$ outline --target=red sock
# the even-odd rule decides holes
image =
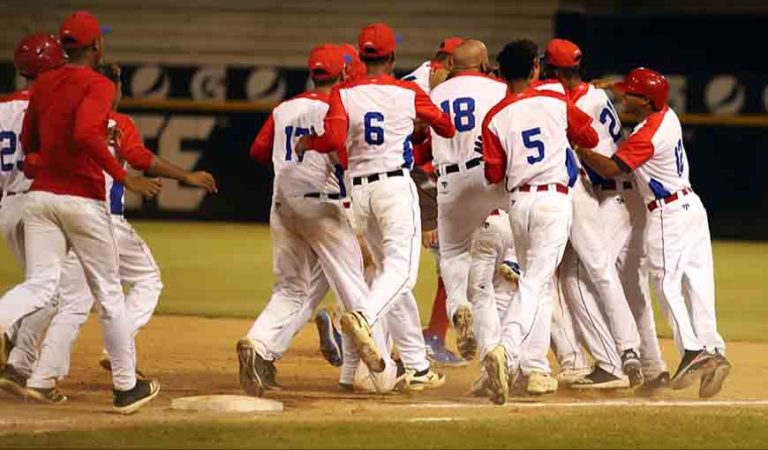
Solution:
[[[446,302],[447,297],[443,281],[439,276],[437,290],[434,300],[432,312],[429,325],[426,331],[426,334],[437,337],[442,341],[444,341],[449,327],[449,323],[447,315]]]

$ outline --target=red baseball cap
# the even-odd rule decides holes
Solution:
[[[99,22],[94,15],[87,11],[76,11],[64,20],[59,29],[59,35],[63,45],[66,48],[76,48],[90,45],[101,36],[109,32],[109,28],[100,26]]]
[[[615,83],[614,89],[630,94],[642,96],[650,99],[656,109],[660,110],[667,104],[669,93],[669,87],[668,82],[664,76],[650,68],[640,67],[634,69],[628,73],[623,82]]]
[[[321,80],[334,78],[340,75],[343,71],[345,67],[345,63],[344,54],[340,46],[333,44],[323,44],[314,48],[310,53],[308,61],[308,68],[312,77]]]
[[[581,49],[573,42],[563,39],[552,39],[548,44],[546,49],[545,56],[546,64],[553,67],[564,68],[576,68],[581,65],[582,57]]]
[[[383,23],[373,23],[363,28],[358,37],[358,43],[359,51],[361,56],[379,57],[383,57],[393,53],[396,49],[397,39],[392,29],[387,25]]]
[[[465,39],[458,37],[448,37],[443,40],[440,45],[438,51],[439,52],[450,54],[453,54],[455,48],[464,43]]]
[[[63,50],[59,41],[55,36],[47,34],[35,34],[24,38],[17,46],[14,53],[14,63],[17,70],[22,76],[33,78],[37,77],[40,73],[57,67],[65,63],[65,58]]]
[[[347,81],[353,81],[365,76],[367,72],[367,68],[360,58],[356,47],[351,44],[342,44],[340,48],[343,54],[345,63],[345,72]]]

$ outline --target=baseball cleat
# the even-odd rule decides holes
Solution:
[[[453,316],[453,321],[457,336],[457,347],[460,354],[467,361],[474,359],[477,351],[477,341],[474,335],[473,326],[473,317],[471,309],[466,305],[461,305]]]
[[[15,396],[23,397],[27,379],[11,365],[6,365],[0,372],[0,390],[3,390]]]
[[[0,370],[6,365],[12,349],[12,343],[10,339],[3,331],[0,335]]]
[[[320,310],[315,317],[315,322],[319,337],[319,343],[321,352],[326,361],[334,367],[340,367],[343,362],[343,354],[341,348],[341,336],[335,327],[330,313],[325,310]]]
[[[592,373],[592,369],[588,367],[582,368],[561,368],[556,377],[558,381],[559,385],[567,386],[580,379]]]
[[[499,266],[499,271],[502,276],[507,280],[511,282],[517,282],[521,274],[521,270],[519,264],[513,261],[505,260]]]
[[[491,393],[489,386],[488,377],[483,366],[481,366],[480,375],[473,381],[469,391],[467,394],[468,396],[479,397],[490,397]]]
[[[339,382],[338,385],[341,390],[345,392],[354,392],[355,390],[354,386],[353,384],[343,383]]]
[[[120,414],[127,415],[133,413],[152,400],[159,394],[160,386],[156,380],[141,380],[137,379],[136,384],[133,389],[126,391],[113,390],[113,399],[114,411]]]
[[[635,395],[646,397],[651,397],[657,392],[662,389],[668,388],[670,383],[670,373],[665,371],[652,378],[645,377],[645,382],[635,390]]]
[[[364,316],[359,312],[348,312],[343,315],[341,319],[341,324],[343,332],[348,334],[353,340],[358,350],[361,359],[372,372],[379,373],[385,369],[385,362],[380,353],[372,337],[372,332]]]
[[[66,403],[68,399],[58,387],[48,388],[37,388],[29,387],[24,390],[25,398],[41,403],[50,404],[62,404]]]
[[[487,376],[487,386],[490,392],[490,400],[495,404],[503,405],[507,401],[509,394],[508,376],[507,371],[506,355],[503,347],[499,345],[487,353],[483,359],[482,364]]]
[[[731,370],[732,366],[728,359],[718,351],[714,354],[714,358],[716,365],[713,371],[702,376],[700,385],[699,394],[699,398],[711,398],[721,391],[724,382]]]
[[[433,362],[439,365],[449,367],[464,367],[470,363],[447,349],[444,344],[443,340],[436,336],[424,334],[424,338],[427,345],[427,357]]]
[[[630,387],[630,382],[628,377],[618,377],[606,371],[599,366],[595,366],[594,370],[588,375],[571,383],[569,387],[572,389],[584,390],[617,389],[625,389]]]
[[[249,395],[258,397],[262,396],[265,389],[264,379],[267,377],[267,371],[265,361],[258,353],[249,338],[245,337],[239,340],[236,347],[239,364],[239,380],[241,388]]]
[[[625,351],[624,351],[621,357],[622,361],[622,369],[624,373],[629,379],[630,387],[636,387],[642,385],[644,381],[642,370],[642,365],[638,355],[634,350],[630,349]]]
[[[533,372],[528,376],[528,380],[526,390],[529,394],[538,395],[548,394],[556,392],[558,388],[558,381],[549,374],[541,372]]]
[[[670,381],[670,387],[675,390],[685,389],[699,379],[711,373],[715,368],[717,364],[712,354],[707,353],[705,350],[695,351],[686,350],[677,371]]]
[[[445,384],[446,379],[443,373],[434,372],[429,368],[419,372],[411,370],[409,378],[409,390],[416,391],[420,391],[426,389],[434,389],[440,387]]]

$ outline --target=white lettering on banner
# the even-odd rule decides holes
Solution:
[[[143,138],[158,138],[158,153],[160,157],[177,165],[186,170],[193,170],[202,155],[200,149],[184,148],[184,140],[207,140],[215,124],[215,118],[210,116],[180,117],[136,114],[133,118]],[[160,209],[170,211],[195,211],[199,209],[202,201],[206,194],[202,189],[181,186],[177,180],[163,180],[163,189],[157,199],[157,204]],[[126,207],[130,209],[137,209],[141,207],[142,200],[136,195],[126,193]]]
[[[136,98],[155,99],[167,99],[170,88],[170,82],[168,74],[159,66],[151,65],[149,66],[142,66],[136,69],[130,81],[130,90],[132,97]]]
[[[278,69],[269,67],[263,68],[255,68],[251,73],[248,78],[246,86],[246,95],[249,100],[270,101],[278,102],[284,100],[287,82],[281,77]]]
[[[192,77],[190,84],[191,95],[194,100],[213,100],[222,101],[226,99],[226,68],[223,66],[205,66],[196,71]]]
[[[717,75],[706,85],[704,99],[709,111],[717,115],[729,115],[739,113],[744,106],[746,89],[738,80],[736,76],[730,75]]]

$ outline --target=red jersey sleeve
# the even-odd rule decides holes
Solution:
[[[270,114],[254,140],[250,148],[251,157],[258,162],[262,164],[269,164],[271,159],[274,140],[274,119],[272,114]]]
[[[116,114],[115,118],[117,126],[120,131],[120,141],[116,151],[122,158],[126,160],[131,167],[138,170],[145,171],[150,168],[154,159],[154,155],[150,150],[145,147],[136,127],[133,121],[130,117]]]
[[[599,139],[597,133],[591,125],[592,120],[590,116],[576,106],[571,102],[567,100],[567,120],[568,124],[567,133],[568,139],[580,147],[588,149],[594,148],[598,145]]]
[[[426,139],[422,142],[418,144],[414,144],[414,166],[421,166],[433,160],[431,134],[428,134]]]
[[[329,153],[335,151],[338,153],[339,159],[343,162],[347,161],[346,144],[349,122],[348,116],[341,99],[339,87],[333,89],[329,99],[329,108],[324,121],[324,131],[323,135],[311,137],[309,141],[309,148],[322,153]]]
[[[492,120],[496,113],[495,108],[493,108],[486,117],[483,123],[481,134],[484,165],[484,172],[486,180],[492,184],[496,184],[503,181],[507,165],[507,156],[498,136],[492,126]]]
[[[655,130],[648,123],[645,126],[632,135],[619,145],[619,147],[613,157],[618,159],[626,165],[629,169],[633,170],[650,160],[654,153],[654,146],[652,142],[652,138]]]
[[[414,86],[408,86],[415,91],[415,109],[417,118],[429,124],[439,136],[446,138],[450,138],[454,136],[456,131],[450,116],[435,105],[427,94],[419,87],[412,83],[408,83]]]
[[[21,136],[22,148],[25,154],[34,153],[39,151],[40,141],[39,142],[38,121],[37,112],[35,106],[34,97],[30,97],[27,109],[24,115]]]
[[[78,147],[83,149],[96,164],[118,182],[123,182],[126,176],[126,172],[114,156],[108,151],[106,135],[107,124],[115,93],[115,85],[104,77],[95,80],[76,111],[74,131],[73,135],[74,141]]]

